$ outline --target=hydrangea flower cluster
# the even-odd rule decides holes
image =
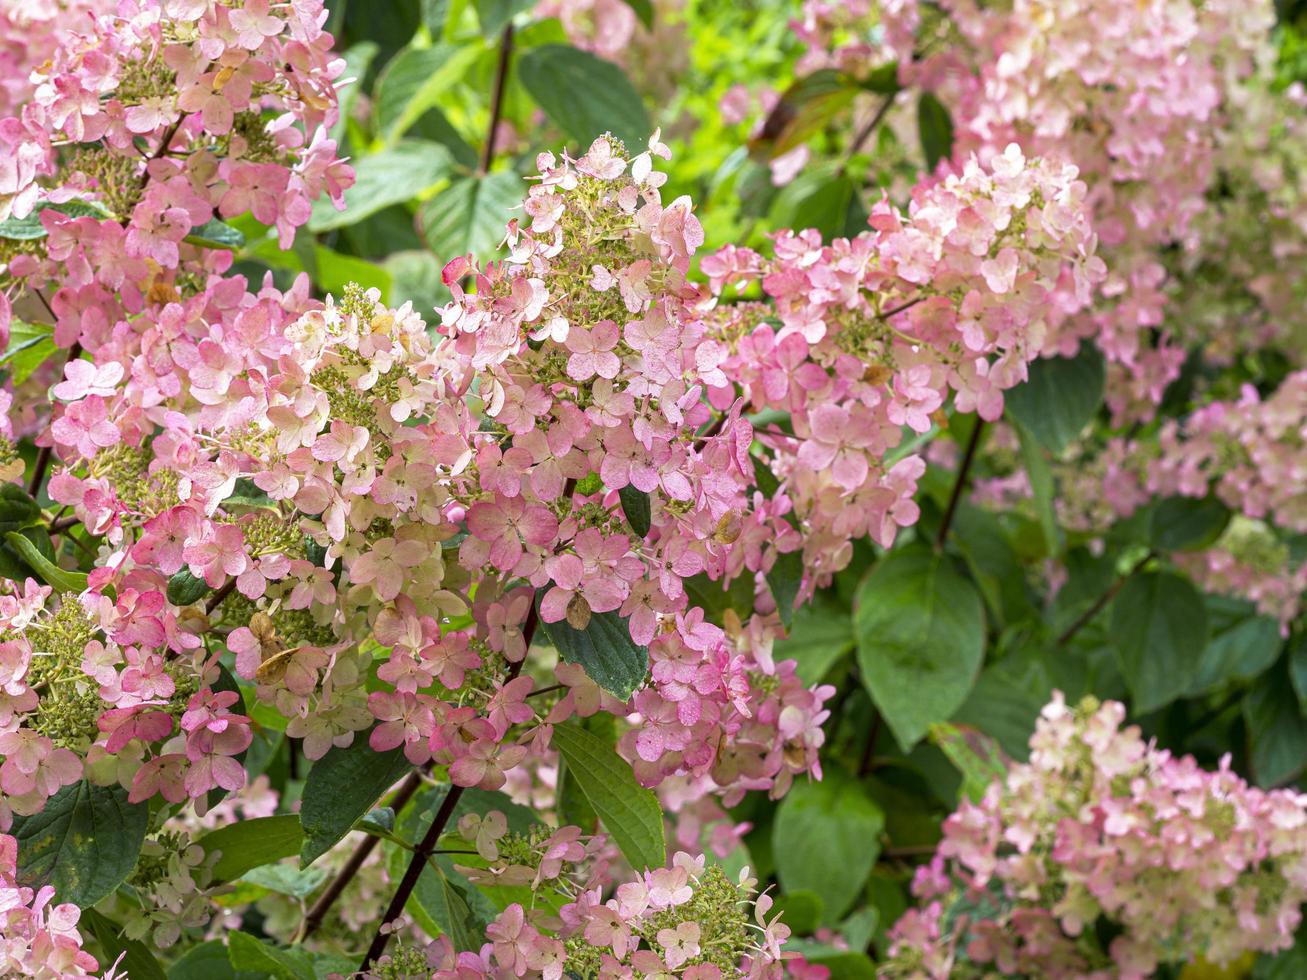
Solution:
[[[926,464],[913,454],[889,463],[906,430],[923,434],[939,421],[951,394],[954,408],[992,421],[1002,415],[1004,390],[1020,383],[1062,312],[1053,297],[1070,294],[1086,301],[1103,272],[1084,206],[1085,188],[1074,167],[1028,161],[1014,144],[987,169],[972,160],[960,172],[916,193],[906,215],[883,200],[872,210],[870,231],[826,245],[815,232],[777,234],[773,259],[730,246],[700,264],[717,294],[758,279],[770,303],[721,305],[715,312],[715,330],[730,351],[721,368],[745,391],[747,411],[787,411],[794,431],[760,430],[757,437],[774,452],[787,497],[807,529],[803,563],[822,585],[848,561],[850,541],[867,534],[885,547],[918,516],[913,496]],[[724,407],[735,388],[714,386],[709,395]],[[747,538],[773,533],[749,521],[743,532]]]
[[[943,979],[1002,975],[1143,980],[1165,962],[1229,963],[1247,951],[1275,951],[1291,947],[1307,891],[1307,798],[1290,790],[1263,791],[1250,787],[1223,762],[1217,771],[1203,771],[1191,757],[1178,758],[1142,739],[1136,728],[1122,728],[1124,706],[1087,700],[1073,709],[1058,694],[1044,710],[1032,739],[1030,763],[1011,767],[1003,783],[994,782],[979,803],[964,802],[944,823],[944,837],[931,864],[920,868],[913,886],[924,907],[910,911],[897,923],[887,976]],[[1113,936],[1104,949],[1096,936]]]
[[[1130,516],[1155,496],[1217,497],[1236,517],[1211,549],[1171,557],[1210,591],[1238,595],[1256,602],[1263,612],[1278,617],[1286,630],[1302,609],[1307,565],[1294,557],[1287,538],[1307,531],[1307,499],[1302,490],[1306,468],[1303,419],[1307,416],[1307,373],[1295,371],[1266,397],[1247,384],[1236,401],[1211,401],[1182,420],[1166,420],[1154,439],[1112,438],[1095,453],[1082,446],[1057,467],[1060,484],[1059,517],[1068,527],[1093,533],[1105,531],[1113,522]],[[1029,485],[1019,475],[1004,495],[1010,502],[1030,495]],[[991,493],[1000,489],[992,484],[984,488]]]
[[[745,872],[734,882],[718,867],[679,851],[668,868],[652,870],[619,886],[605,902],[601,886],[585,890],[553,914],[512,903],[486,928],[487,942],[477,951],[457,953],[445,936],[425,947],[403,946],[381,959],[367,976],[376,980],[421,975],[437,980],[512,976],[529,980],[557,980],[565,975],[614,977],[640,974],[704,980],[781,977],[781,945],[790,933],[775,915],[768,921],[771,897],[754,894],[755,884]],[[564,854],[564,845],[555,845],[540,868],[580,858]]]
[[[1243,121],[1235,104],[1241,89],[1270,57],[1271,10],[1264,6],[1211,1],[1200,4],[1067,1],[1051,5],[1017,3],[1001,10],[965,2],[943,4],[942,17],[908,4],[885,8],[887,42],[895,43],[902,83],[940,92],[956,121],[957,151],[987,157],[1016,140],[1026,152],[1074,161],[1092,190],[1094,227],[1100,235],[1113,271],[1102,287],[1103,302],[1090,314],[1067,323],[1056,346],[1071,353],[1081,337],[1092,337],[1114,365],[1110,400],[1115,410],[1149,414],[1183,361],[1183,348],[1164,333],[1155,346],[1149,332],[1164,327],[1167,294],[1162,252],[1177,241],[1196,248],[1192,226],[1216,184],[1224,131]],[[930,53],[914,61],[913,44]],[[932,44],[943,38],[956,38],[962,43]]]
[[[1197,4],[1068,1],[1055,4],[978,5],[964,0],[937,5],[810,0],[792,26],[807,48],[796,69],[803,72],[835,67],[859,79],[897,64],[900,84],[939,94],[955,121],[955,160],[974,153],[985,163],[1014,141],[1028,154],[1076,163],[1089,187],[1093,221],[1113,273],[1102,282],[1095,308],[1060,322],[1045,352],[1072,354],[1083,337],[1100,346],[1110,363],[1109,403],[1120,418],[1148,418],[1181,367],[1187,345],[1203,345],[1223,363],[1240,350],[1277,342],[1297,361],[1301,288],[1296,257],[1304,248],[1301,141],[1294,138],[1303,99],[1297,87],[1281,93],[1272,86],[1271,8],[1211,1]]]
[[[124,976],[111,965],[103,974],[96,958],[82,948],[83,940],[77,928],[81,910],[71,902],[52,906],[55,889],[48,885],[36,890],[19,885],[16,878],[18,846],[16,838],[0,833],[0,972],[8,976],[21,976],[53,980],[97,975],[103,980]]]
[[[308,218],[310,200],[326,192],[337,201],[352,179],[325,130],[335,117],[334,81],[344,64],[332,55],[320,2],[236,7],[201,2],[119,6],[113,15],[88,14],[33,76],[34,87],[19,116],[0,123],[10,148],[0,213],[35,223],[32,235],[4,239],[2,285],[48,305],[55,344],[70,351],[61,379],[35,375],[14,393],[1,448],[8,479],[19,475],[9,426],[33,435],[44,448],[33,482],[39,488],[52,448],[68,464],[45,488],[106,543],[102,560],[82,593],[32,585],[5,598],[0,617],[5,679],[0,815],[35,812],[56,789],[80,778],[84,761],[103,781],[129,783],[137,800],[161,791],[173,801],[242,785],[244,771],[233,759],[249,742],[248,719],[231,709],[240,695],[218,690],[217,651],[206,655],[197,622],[166,600],[164,587],[190,542],[169,533],[209,506],[188,480],[199,472],[166,468],[168,441],[146,445],[177,405],[228,384],[218,353],[228,337],[283,324],[308,303],[306,281],[285,296],[270,288],[250,296],[243,277],[224,277],[232,253],[213,246],[218,218],[247,213],[279,227],[283,242]],[[198,576],[220,576],[235,561],[221,550],[246,532],[204,524],[212,541],[191,553]],[[3,491],[19,510],[36,505],[9,483]],[[9,331],[10,302],[0,303],[0,333]],[[145,759],[142,746],[168,740],[166,749]],[[49,419],[48,382],[61,405]]]

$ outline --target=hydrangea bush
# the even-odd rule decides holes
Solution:
[[[0,9],[0,762],[0,974],[39,977],[726,978],[1292,976],[1307,969],[1307,794],[1307,642],[1304,638],[1307,376],[1300,367],[1304,215],[1294,12],[1264,6],[1099,0],[1042,7],[759,1],[750,16],[693,2],[346,3],[305,0],[98,0]]]

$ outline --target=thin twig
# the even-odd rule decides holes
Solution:
[[[231,593],[236,587],[237,579],[233,577],[227,580],[224,584],[211,595],[206,603],[206,614],[212,614],[216,609]]]
[[[985,424],[984,420],[977,417],[961,463],[958,470],[950,496],[936,539],[935,545],[937,550],[942,550],[966,484],[969,471],[973,463]]]
[[[309,910],[304,920],[300,935],[301,940],[313,934],[319,928],[327,913],[359,871],[377,845],[379,838],[368,835],[364,837],[337,876],[327,887]],[[390,803],[391,808],[398,814],[421,786],[423,779],[423,770],[413,770],[396,791]]]
[[[448,823],[464,791],[464,786],[451,786],[429,829],[414,850],[408,866],[389,904],[360,966],[359,973],[365,972],[384,952],[390,937],[389,926],[401,916],[408,900]],[[513,680],[520,674],[539,622],[537,605],[533,600],[523,627],[523,636],[526,648],[522,660],[511,663],[507,673],[507,681]],[[565,495],[569,498],[576,481],[569,481]]]
[[[489,123],[478,172],[482,176],[488,173],[493,162],[496,148],[498,126],[501,118],[503,100],[513,49],[514,28],[511,21],[505,27],[500,39],[499,54],[491,97]]]
[[[853,157],[861,150],[863,146],[882,121],[894,103],[895,95],[891,94],[886,97],[868,123],[859,131],[850,145],[837,172],[839,176],[844,176]]]
[[[1117,578],[1101,596],[1056,639],[1055,647],[1063,647],[1085,626],[1094,619],[1097,615],[1117,594],[1126,583],[1131,578],[1156,556],[1151,549],[1128,570]]]
[[[923,296],[919,296],[883,312],[878,315],[877,319],[884,321],[915,306],[923,301],[927,297]]]

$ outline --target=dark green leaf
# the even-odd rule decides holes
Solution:
[[[535,0],[473,0],[482,36],[495,39],[514,16],[534,6]]]
[[[0,484],[0,532],[8,532],[22,529],[41,522],[41,513],[39,504],[21,487],[13,483],[5,482]]]
[[[1105,368],[1103,357],[1094,345],[1086,343],[1075,357],[1042,358],[1030,363],[1028,381],[1005,392],[1004,397],[1007,412],[1033,433],[1042,445],[1056,454],[1078,436],[1102,406],[1104,394]]]
[[[58,900],[88,908],[115,890],[132,872],[144,841],[149,817],[148,804],[129,804],[127,791],[118,786],[100,787],[83,780],[60,789],[37,815],[15,817],[11,833],[18,839],[18,883],[23,886],[36,888],[48,883],[54,886]]]
[[[340,841],[350,830],[356,821],[373,809],[382,795],[412,768],[400,747],[379,754],[369,746],[367,734],[359,732],[347,748],[333,747],[310,768],[304,790],[300,814],[304,834],[299,866],[306,867]]]
[[[169,602],[178,606],[186,606],[198,601],[210,592],[210,588],[205,580],[194,576],[187,568],[183,567],[168,580],[166,595]]]
[[[203,943],[190,949],[168,968],[167,974],[168,980],[254,980],[268,975],[264,973],[253,974],[237,973],[231,964],[227,947],[222,941],[214,939]]]
[[[791,930],[794,936],[808,935],[816,931],[822,924],[824,917],[824,903],[820,894],[805,890],[788,890],[778,894],[772,908],[767,914],[769,919],[772,915],[780,915],[783,921]]]
[[[184,239],[187,243],[206,248],[235,250],[245,244],[245,237],[239,230],[214,217],[204,224],[193,227]]]
[[[984,615],[982,601],[974,586],[953,569],[948,559],[919,544],[888,555],[863,582],[858,591],[854,618],[862,680],[900,745],[907,751],[922,738],[931,724],[946,720],[964,703],[976,679],[982,658],[984,642]]]
[[[1164,706],[1184,694],[1193,683],[1201,654],[1207,640],[1207,616],[1201,595],[1185,578],[1167,572],[1149,572],[1132,577],[1114,600],[1111,626],[1112,640],[1137,713],[1146,713]]]
[[[822,781],[797,781],[778,807],[772,837],[779,879],[785,892],[804,890],[819,894],[824,902],[827,922],[838,918],[860,894],[880,851],[879,835],[884,827],[884,812],[856,780],[836,767],[827,768]]]
[[[586,629],[576,630],[564,620],[553,623],[540,622],[545,632],[563,660],[580,664],[591,679],[618,698],[628,699],[644,681],[648,670],[648,650],[631,639],[628,621],[616,612],[592,613]]]
[[[443,871],[437,868],[441,888],[443,892],[446,920],[443,924],[445,933],[449,938],[456,952],[478,950],[484,937],[484,930],[474,930],[472,922],[472,912],[463,894]]]
[[[565,760],[570,773],[611,837],[636,871],[662,867],[666,861],[665,839],[661,806],[653,792],[637,784],[629,764],[620,758],[612,747],[578,726],[563,724],[554,727],[552,744]]]
[[[1278,668],[1263,675],[1243,699],[1242,710],[1249,734],[1251,767],[1257,783],[1266,787],[1287,783],[1299,775],[1307,764],[1307,722],[1284,670]]]
[[[742,619],[746,619],[753,607],[755,595],[755,585],[751,575],[736,576],[727,583],[711,580],[704,572],[682,581],[691,603],[704,609],[706,619],[719,625],[726,610],[733,610]]]
[[[1292,686],[1297,696],[1302,713],[1307,716],[1307,633],[1300,633],[1294,640],[1291,646],[1288,657],[1289,669]]]
[[[59,592],[80,594],[87,589],[88,577],[86,573],[67,571],[55,565],[30,538],[21,533],[11,531],[5,533],[5,543],[46,582]]]
[[[946,107],[931,92],[923,92],[918,99],[918,124],[919,136],[927,170],[933,172],[940,161],[952,157],[954,131],[951,117]]]
[[[777,606],[777,610],[783,625],[787,628],[791,625],[795,612],[795,603],[801,586],[804,570],[803,554],[802,549],[778,555],[773,567],[767,572],[765,577]]]
[[[167,975],[147,946],[143,942],[125,937],[115,923],[92,908],[84,909],[79,921],[79,930],[88,927],[99,943],[108,960],[102,967],[117,962],[118,973],[133,980],[166,980]]]
[[[235,931],[228,935],[228,952],[230,963],[237,970],[248,971],[263,977],[272,977],[278,980],[317,980],[312,959],[299,947],[281,948],[270,945],[245,932]]]
[[[618,491],[623,513],[628,523],[638,536],[643,538],[650,533],[652,516],[649,495],[630,484]]]
[[[1227,629],[1214,633],[1202,653],[1194,680],[1186,694],[1194,696],[1213,690],[1230,680],[1247,680],[1260,675],[1277,661],[1283,643],[1278,622],[1273,616],[1258,615],[1247,618]]]
[[[357,182],[345,192],[345,211],[337,211],[332,203],[324,197],[315,202],[308,230],[314,233],[352,225],[390,205],[407,201],[447,176],[450,166],[448,150],[438,144],[421,141],[408,141],[354,161]]]
[[[528,51],[519,59],[518,72],[523,85],[552,121],[583,149],[604,132],[610,131],[634,153],[642,150],[653,128],[639,96],[620,67],[570,45],[546,44]]]
[[[820,681],[834,664],[853,650],[855,645],[852,616],[849,610],[829,601],[820,599],[805,606],[796,613],[786,638],[776,641],[772,656],[779,662],[790,658],[797,662],[796,672],[804,684],[814,684]]]
[[[479,45],[437,44],[428,48],[406,48],[388,63],[378,79],[375,112],[377,129],[388,142],[396,141],[431,108],[435,107],[452,86],[462,79],[480,54]],[[411,194],[389,202],[407,199]]]
[[[1155,550],[1163,552],[1190,551],[1205,549],[1218,539],[1230,521],[1231,511],[1215,497],[1198,498],[1170,497],[1159,502],[1152,511],[1150,526],[1150,543]]]
[[[626,4],[636,13],[637,17],[646,29],[652,29],[655,15],[651,0],[625,0]]]
[[[209,854],[219,850],[221,854],[213,870],[215,881],[223,882],[242,877],[248,871],[299,853],[303,838],[299,818],[292,814],[248,819],[226,825],[199,838],[197,842]]]
[[[832,165],[809,167],[781,190],[771,208],[770,216],[776,223],[795,228],[815,228],[827,239],[844,234],[849,206],[855,195],[855,188],[851,179]]]
[[[515,173],[509,171],[456,179],[448,187],[423,204],[419,212],[419,225],[424,238],[441,263],[470,253],[483,260],[491,256],[504,236],[506,224],[512,216],[508,211],[521,203],[524,191],[523,180]]]

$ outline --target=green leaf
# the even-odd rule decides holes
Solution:
[[[15,817],[12,832],[18,843],[18,884],[36,888],[46,884],[54,885],[58,899],[87,909],[114,891],[132,872],[144,841],[149,818],[149,805],[128,803],[128,791],[118,786],[100,787],[83,780],[60,789],[37,815]]]
[[[518,62],[519,76],[524,86],[553,122],[584,149],[595,138],[609,130],[634,153],[642,150],[653,128],[639,96],[620,67],[579,49],[565,44],[547,44],[527,51]]]
[[[5,482],[0,484],[0,532],[12,532],[41,523],[41,513],[39,504],[21,487],[14,483]]]
[[[13,318],[10,325],[10,334],[8,347],[0,358],[0,365],[7,369],[15,384],[21,384],[42,363],[58,349],[53,340],[53,326],[46,324],[36,324]]]
[[[1061,553],[1062,541],[1054,507],[1054,480],[1051,467],[1043,449],[1029,429],[1019,422],[1015,422],[1014,427],[1017,431],[1022,459],[1030,482],[1039,524],[1044,540],[1046,556]]]
[[[446,916],[444,931],[453,945],[455,952],[478,950],[484,935],[482,930],[474,932],[471,921],[472,917],[471,910],[461,891],[456,888],[444,871],[437,868],[439,881],[443,894]]]
[[[794,935],[809,935],[819,928],[824,918],[824,902],[821,896],[815,892],[804,890],[786,890],[777,895],[772,908],[767,912],[768,918],[778,913]]]
[[[1207,641],[1207,616],[1202,597],[1187,579],[1168,572],[1148,572],[1131,578],[1114,600],[1111,627],[1112,640],[1137,713],[1143,714],[1164,706],[1184,694],[1193,683],[1201,652]]]
[[[58,203],[46,202],[38,203],[28,215],[22,218],[10,217],[0,222],[0,239],[24,241],[39,240],[45,238],[48,234],[40,219],[41,211],[50,210],[74,218],[91,216],[100,219],[109,217],[108,213],[101,205],[79,200]]]
[[[352,45],[341,54],[347,64],[336,82],[338,97],[338,119],[331,129],[330,135],[339,145],[345,133],[349,120],[353,118],[353,111],[359,95],[363,91],[364,79],[380,47],[374,41],[364,40]]]
[[[355,162],[356,183],[345,192],[346,210],[338,212],[328,199],[322,197],[314,204],[308,230],[315,233],[352,225],[388,206],[404,202],[426,190],[448,175],[450,164],[448,151],[438,144],[424,141],[403,141],[375,154],[363,157]]]
[[[217,829],[198,839],[197,843],[208,853],[222,851],[213,871],[215,881],[224,882],[240,878],[252,869],[298,854],[303,838],[299,818],[294,815],[278,815],[243,820]]]
[[[1009,414],[1032,432],[1042,445],[1055,454],[1061,452],[1067,444],[1078,437],[1104,404],[1105,364],[1101,353],[1091,343],[1085,343],[1075,357],[1042,358],[1030,363],[1028,380],[1004,393],[1005,405]]]
[[[1302,773],[1307,762],[1307,718],[1301,710],[1288,677],[1281,668],[1263,675],[1243,699],[1242,708],[1250,743],[1249,759],[1257,784],[1266,787],[1281,785],[1289,782]]]
[[[579,788],[624,856],[636,871],[663,867],[667,859],[662,811],[655,793],[638,784],[628,763],[621,759],[613,748],[592,734],[575,725],[562,724],[554,727],[552,743],[564,759]]]
[[[707,620],[722,626],[723,615],[728,609],[734,611],[742,620],[747,619],[754,605],[755,585],[752,575],[738,575],[726,582],[711,580],[705,572],[682,581],[692,605],[703,608]]]
[[[497,37],[504,28],[517,14],[529,9],[535,4],[535,0],[473,0],[482,35],[488,39]]]
[[[580,664],[591,679],[618,698],[627,700],[644,681],[648,670],[648,647],[638,645],[631,639],[628,620],[614,612],[592,613],[585,630],[576,630],[564,620],[554,623],[540,622],[546,633],[564,661]]]
[[[523,181],[515,172],[508,171],[456,179],[445,189],[422,205],[418,219],[421,232],[429,247],[442,262],[470,253],[483,259],[493,254],[505,234],[505,227],[511,216],[510,209],[520,206],[524,191]]]
[[[105,967],[117,960],[119,973],[134,980],[167,980],[167,975],[147,946],[143,942],[126,937],[115,923],[91,907],[83,911],[78,923],[79,927],[88,927],[99,943],[109,962],[100,964]]]
[[[817,601],[802,608],[796,613],[786,638],[776,641],[773,650],[773,657],[777,662],[792,659],[797,662],[796,673],[805,685],[818,684],[834,664],[854,649],[855,641],[852,617],[849,611],[819,596]]]
[[[170,577],[167,586],[166,595],[169,602],[177,606],[186,606],[197,602],[211,591],[206,581],[193,575],[188,568],[184,567]]]
[[[838,164],[831,163],[807,168],[781,190],[769,211],[771,219],[778,224],[796,228],[815,228],[828,239],[845,233],[848,212],[855,195],[855,189],[852,179],[838,169]]]
[[[1307,716],[1307,632],[1298,635],[1291,648],[1289,655],[1289,669],[1292,686],[1298,698],[1301,711]]]
[[[329,871],[320,867],[313,867],[302,870],[288,864],[265,864],[249,870],[240,877],[242,882],[251,883],[275,892],[304,900],[321,886],[329,876]]]
[[[426,48],[407,48],[397,54],[386,66],[377,81],[375,116],[378,131],[389,144],[396,141],[431,108],[435,107],[452,86],[465,78],[469,69],[482,52],[478,45],[439,44]]]
[[[67,571],[54,564],[37,546],[32,540],[18,532],[5,532],[5,543],[15,552],[49,585],[59,592],[80,594],[86,590],[88,585],[88,576],[84,573]]]
[[[388,302],[392,283],[391,277],[384,267],[368,260],[335,251],[320,245],[313,247],[316,271],[313,277],[318,287],[323,291],[338,295],[352,282],[366,289],[374,286],[380,290],[383,302]]]
[[[785,89],[764,121],[763,129],[751,145],[755,151],[765,147],[767,156],[774,159],[796,148],[828,127],[839,113],[849,105],[858,93],[858,86],[850,76],[836,68],[818,70],[796,79]],[[832,162],[826,168],[828,176],[839,173],[838,165]]]
[[[648,494],[640,490],[629,484],[618,492],[623,513],[632,530],[642,539],[650,533],[652,519],[650,499]]]
[[[946,107],[931,92],[924,92],[919,96],[917,113],[919,136],[927,170],[933,172],[940,161],[952,157],[954,130],[951,117]]]
[[[190,949],[170,966],[167,972],[168,980],[244,980],[249,975],[238,975],[231,964],[227,947],[219,940],[214,939],[203,943]]]
[[[1278,621],[1274,617],[1261,615],[1246,618],[1230,628],[1214,633],[1201,655],[1193,682],[1186,693],[1190,697],[1211,691],[1232,680],[1247,680],[1258,676],[1273,665],[1278,658],[1283,644]]]
[[[261,977],[272,977],[278,980],[317,980],[312,960],[306,952],[299,948],[279,948],[270,945],[245,932],[235,931],[228,935],[228,952],[230,963],[236,970],[252,972]]]
[[[193,227],[184,239],[187,243],[206,248],[235,250],[245,245],[245,236],[237,229],[214,217],[204,224]]]
[[[801,586],[804,570],[803,551],[800,550],[779,554],[771,569],[767,572],[765,577],[776,604],[778,613],[784,626],[788,629],[793,620],[795,612],[795,603]]]
[[[777,809],[772,835],[779,881],[786,892],[811,891],[822,897],[828,922],[838,919],[860,894],[880,851],[879,835],[884,827],[884,812],[855,779],[837,767],[829,767],[821,781],[797,781]]]
[[[867,577],[858,589],[854,617],[859,662],[865,686],[900,745],[907,751],[921,739],[931,724],[947,720],[965,701],[977,677],[983,654],[985,624],[982,599],[973,585],[954,570],[949,560],[919,543],[889,555]]]
[[[944,754],[963,777],[962,793],[973,802],[979,802],[992,783],[1005,780],[1007,770],[1000,751],[995,743],[979,731],[945,723],[931,726],[930,733],[931,741],[941,749]]]
[[[634,11],[637,17],[646,29],[652,30],[655,15],[651,0],[625,0],[626,4]]]
[[[449,302],[450,294],[441,281],[441,266],[430,252],[423,250],[403,250],[389,255],[383,265],[392,278],[391,300],[392,304],[402,305],[405,301],[413,303],[413,308],[429,322],[433,319],[433,310]]]
[[[1216,498],[1211,496],[1203,498],[1171,497],[1160,501],[1152,511],[1149,532],[1151,546],[1157,551],[1170,552],[1202,550],[1212,545],[1222,534],[1231,519],[1231,511]]]
[[[333,747],[310,768],[303,794],[300,815],[304,836],[299,866],[306,867],[340,841],[351,829],[356,821],[372,810],[382,795],[412,768],[400,747],[381,754],[369,747],[367,733],[359,732],[348,747]]]

